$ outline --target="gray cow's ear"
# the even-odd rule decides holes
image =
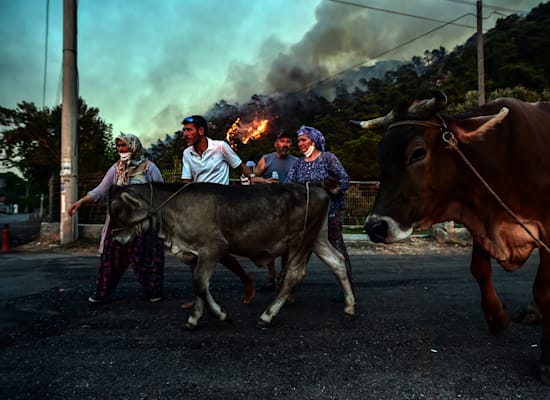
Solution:
[[[141,206],[141,204],[139,200],[129,194],[125,192],[121,194],[121,198],[123,201],[125,203],[131,207],[132,208],[140,208]]]

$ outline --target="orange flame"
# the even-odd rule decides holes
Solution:
[[[251,140],[257,139],[267,132],[267,129],[269,121],[268,119],[255,119],[249,123],[242,123],[239,116],[232,125],[226,132],[226,139],[233,149],[236,147],[236,142],[237,138],[242,144],[247,144]]]

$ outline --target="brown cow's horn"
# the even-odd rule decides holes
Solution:
[[[432,98],[419,101],[411,105],[408,109],[408,116],[412,118],[427,118],[431,116],[431,114],[435,113],[445,108],[447,104],[447,97],[444,93],[439,91],[440,92],[436,92]]]
[[[417,118],[419,119],[431,117],[431,115],[445,108],[447,104],[447,96],[441,91],[436,91],[431,99],[427,99],[419,101],[408,107],[407,114],[407,118]],[[402,117],[401,112],[396,113],[393,109],[391,112],[384,116],[369,120],[360,121],[352,120],[350,122],[355,125],[359,126],[364,129],[373,129],[381,127],[385,127],[395,122],[398,114]]]
[[[364,129],[373,129],[387,126],[392,123],[395,119],[395,114],[393,110],[385,116],[369,120],[359,121],[353,121],[351,122],[359,126]]]

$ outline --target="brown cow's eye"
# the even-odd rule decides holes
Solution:
[[[414,150],[410,157],[408,165],[409,164],[410,165],[419,161],[420,161],[425,158],[426,154],[426,150],[423,148],[418,148]]]

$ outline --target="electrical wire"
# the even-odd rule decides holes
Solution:
[[[365,64],[373,60],[388,54],[398,49],[406,46],[435,32],[450,25],[456,25],[472,29],[477,27],[455,23],[457,21],[468,16],[478,17],[473,13],[467,13],[460,16],[449,21],[443,21],[387,9],[377,8],[365,5],[355,3],[343,0],[328,0],[333,2],[348,5],[371,9],[378,11],[415,18],[427,20],[434,22],[440,22],[442,24],[417,36],[403,42],[391,48],[353,65],[328,76],[322,79],[305,86],[295,91],[290,92],[271,103],[277,103],[282,101],[289,97],[305,92],[321,84],[328,82],[341,75]],[[502,14],[494,11],[482,19],[487,19],[495,14],[500,15]],[[476,4],[474,3],[463,2],[466,4]]]
[[[46,0],[46,6],[45,41],[44,64],[43,86],[42,99],[42,108],[46,107],[45,106],[46,91],[47,81],[47,75],[48,53],[48,47],[49,25],[49,18],[50,0]]]
[[[525,11],[523,10],[511,9],[511,8],[500,6],[486,4],[482,3],[482,7],[485,8],[489,8],[495,10],[499,10],[511,12],[516,13],[521,13]],[[468,5],[471,6],[477,6],[477,3],[463,0],[447,0],[447,1],[455,3]]]
[[[447,21],[432,18],[428,17],[411,14],[393,10],[380,8],[352,2],[348,1],[340,0],[328,0],[335,3],[359,7],[372,10],[381,12],[403,16],[424,20],[433,22],[442,23],[446,23]],[[462,27],[475,29],[477,27],[473,26],[453,23],[453,25]]]
[[[277,103],[282,101],[289,97],[293,96],[300,93],[305,92],[320,84],[328,82],[336,77],[363,65],[373,60],[381,57],[396,50],[433,33],[447,26],[452,25],[457,21],[467,16],[475,16],[475,14],[470,13],[466,13],[450,21],[448,21],[436,27],[417,36],[403,42],[389,49],[375,55],[365,60],[355,64],[345,69],[335,73],[325,78],[310,84],[298,90],[289,93],[273,101],[272,103]]]

